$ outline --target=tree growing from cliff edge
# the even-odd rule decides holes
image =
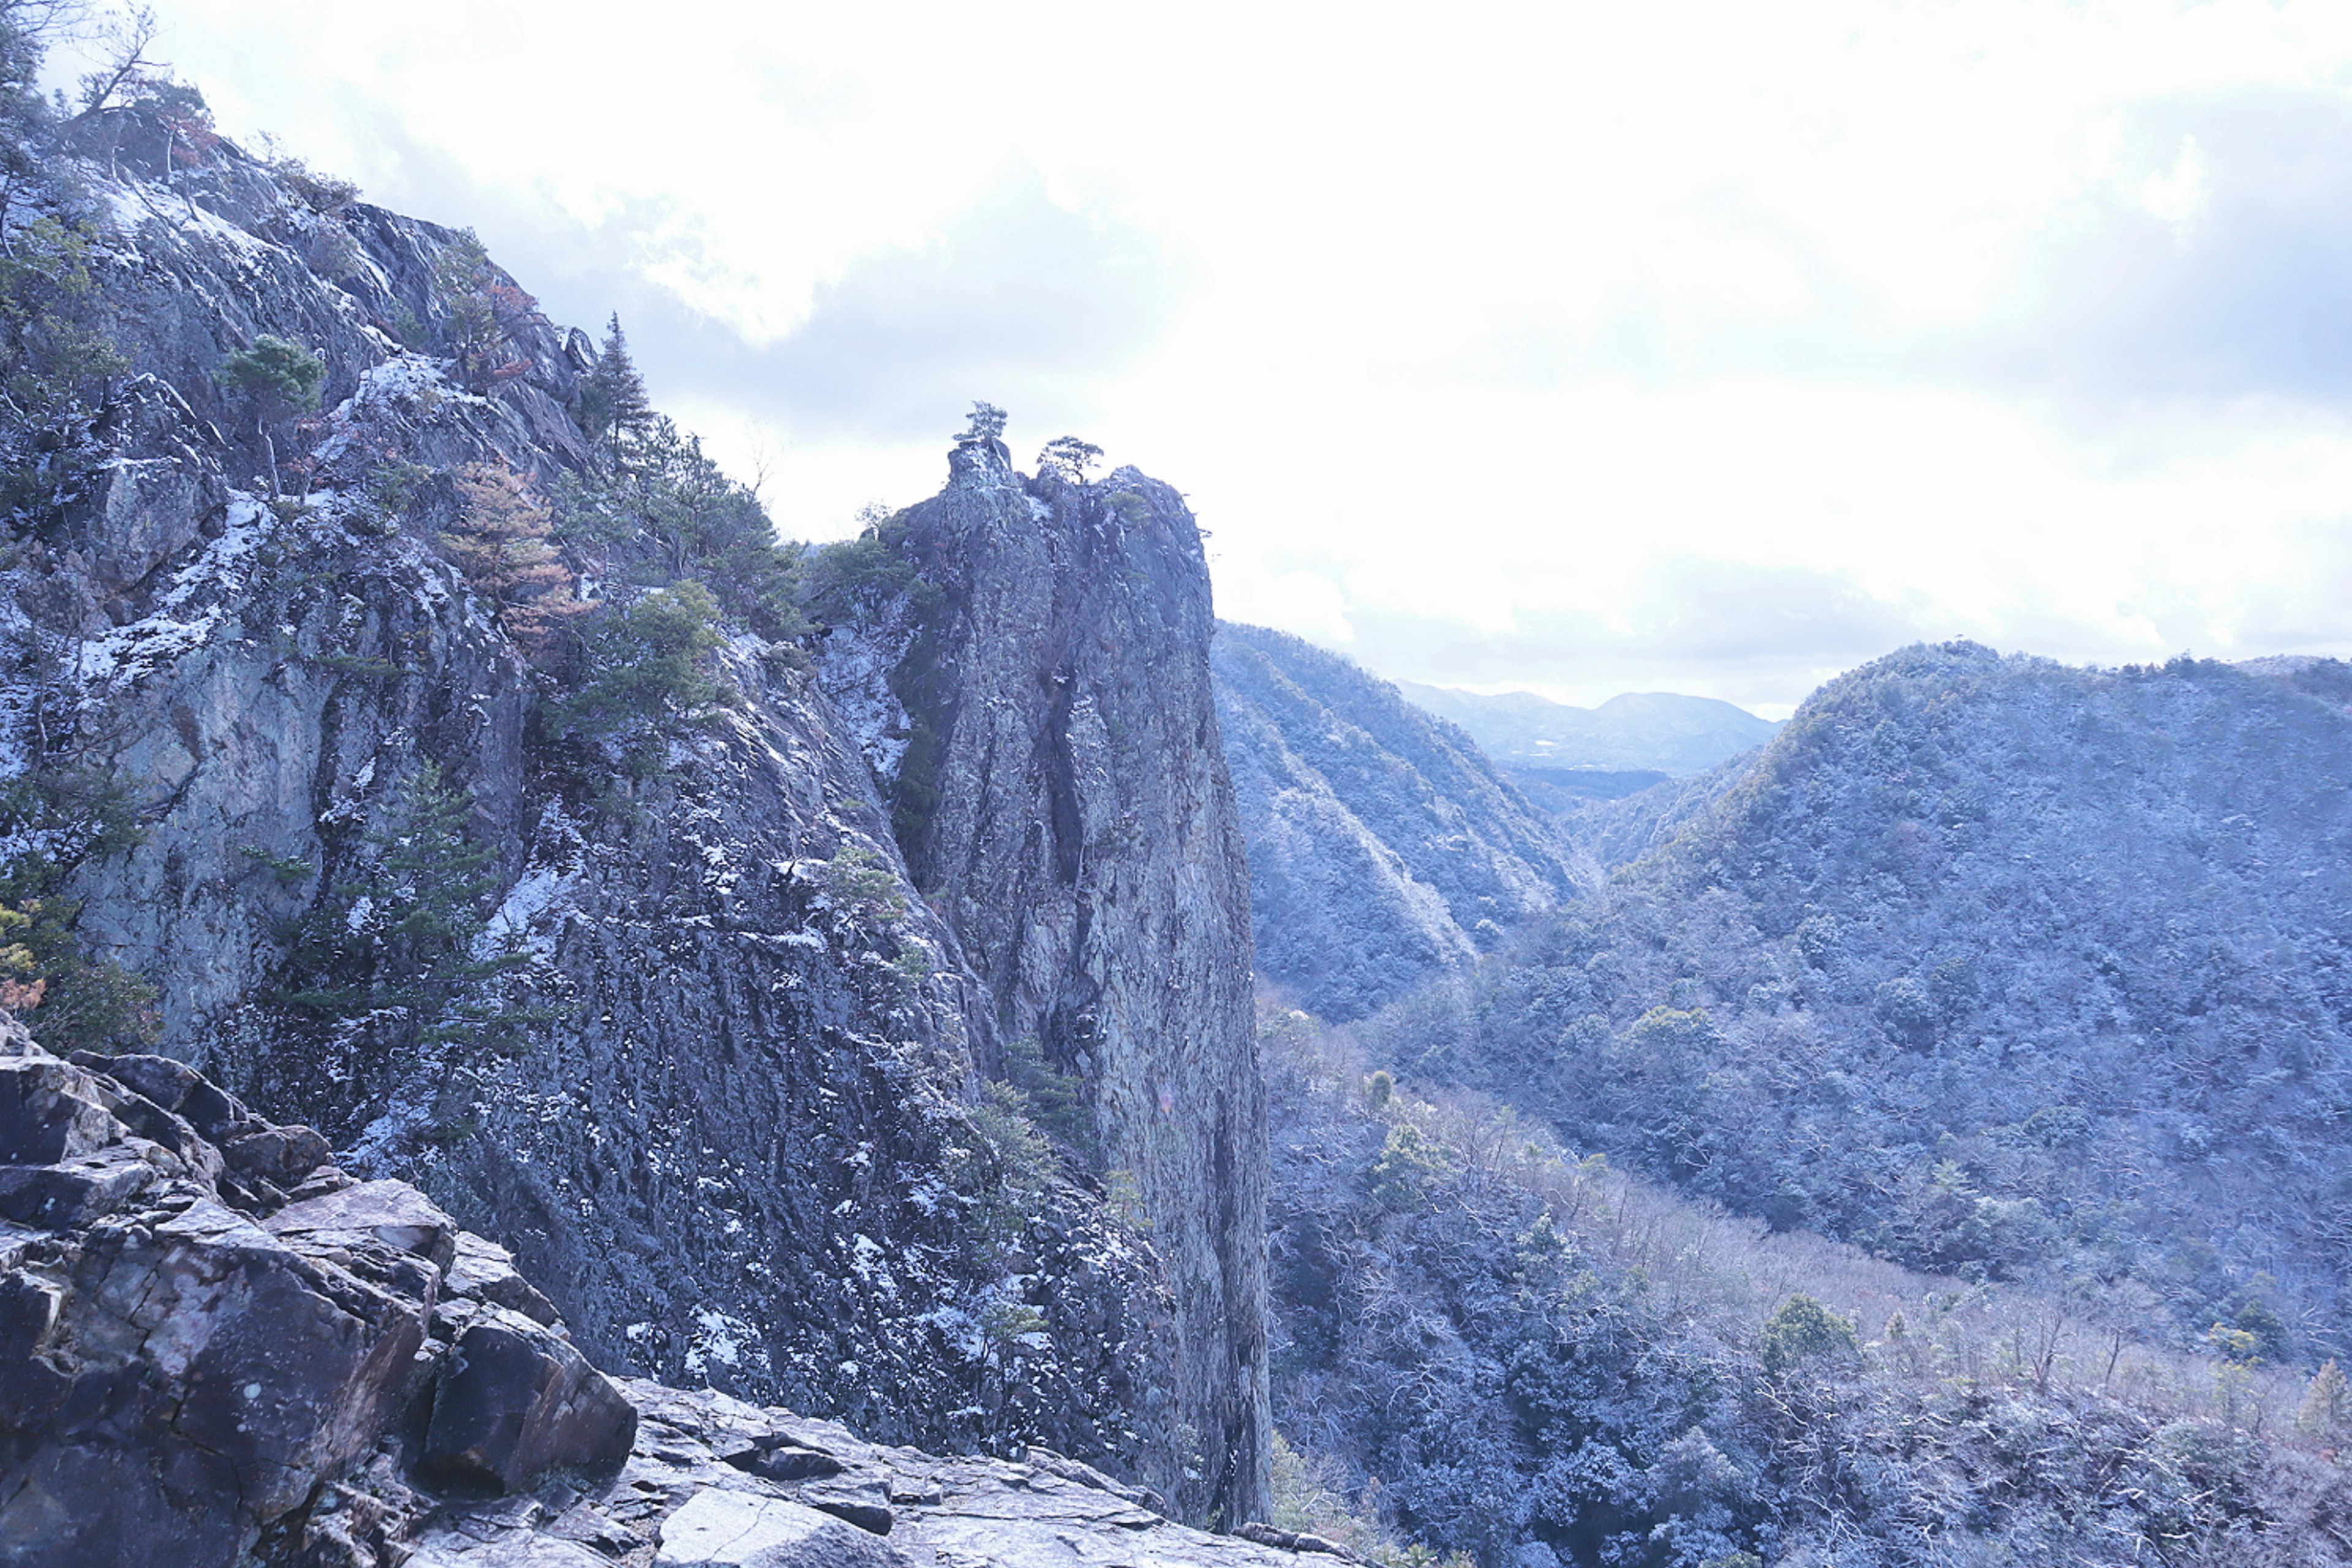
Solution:
[[[1101,461],[1104,453],[1100,447],[1073,436],[1064,436],[1047,443],[1037,459],[1040,472],[1054,474],[1073,484],[1083,484],[1087,481],[1089,469]]]
[[[501,626],[534,662],[548,653],[562,624],[590,608],[576,596],[576,579],[551,542],[552,518],[521,475],[501,465],[474,462],[453,476],[460,504],[457,517],[441,541],[475,592],[488,601]]]
[[[580,420],[584,432],[618,467],[625,466],[629,447],[653,424],[654,413],[642,376],[635,365],[619,319],[614,312],[593,368],[582,384]]]
[[[273,497],[281,492],[272,428],[297,414],[315,410],[325,373],[324,361],[299,345],[270,334],[261,334],[250,347],[226,358],[217,375],[223,386],[245,404],[253,419],[256,437],[263,443]]]

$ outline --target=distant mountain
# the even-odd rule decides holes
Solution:
[[[2159,1302],[2185,1339],[2229,1324],[2267,1358],[2352,1352],[2352,668],[2330,660],[2086,670],[1960,643],[1901,650],[1825,686],[1753,763],[1675,800],[1614,802],[1603,858],[1643,858],[1593,896],[1534,927],[1458,1001],[1416,998],[1371,1023],[1383,1059],[1427,1078],[1454,1078],[1550,1115],[1569,1139],[1784,1227],[1813,1227],[1919,1268],[1980,1275],[2096,1281],[2116,1299]]]
[[[1513,926],[1552,908],[1573,887],[1559,829],[1498,773],[1466,733],[1404,700],[1396,689],[1343,658],[1277,631],[1222,623],[1211,654],[1221,723],[1248,847],[1258,968],[1317,1014],[1338,1021],[1362,1016],[1444,970],[1465,967]]]
[[[1623,693],[1591,710],[1568,706],[1524,691],[1486,695],[1453,689],[1401,681],[1398,688],[1412,702],[1463,728],[1498,764],[1514,769],[1532,764],[1549,771],[1597,770],[1612,773],[1650,771],[1677,777],[1696,774],[1771,739],[1781,726],[1719,700],[1667,693]],[[1614,781],[1597,789],[1577,791],[1609,799]]]

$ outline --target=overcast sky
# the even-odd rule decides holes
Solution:
[[[2352,648],[2352,5],[2326,4],[1781,3],[1432,5],[782,5],[156,0],[170,57],[241,140],[265,132],[387,205],[474,228],[558,319],[593,326],[617,308],[657,398],[764,489],[787,533],[837,537],[863,502],[928,495],[971,398],[1005,405],[1017,453],[1071,431],[1186,490],[1211,539],[1221,613],[1303,633],[1392,677],[1595,701],[1625,689],[1698,691],[1780,716],[1824,677],[1912,639],[1961,636],[2084,662]]]

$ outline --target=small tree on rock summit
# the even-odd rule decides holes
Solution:
[[[1073,436],[1064,436],[1048,442],[1038,456],[1038,467],[1041,472],[1051,473],[1073,484],[1083,484],[1087,481],[1088,470],[1103,458],[1101,447]]]

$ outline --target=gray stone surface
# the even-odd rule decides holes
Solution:
[[[721,657],[743,705],[675,744],[661,773],[609,813],[581,800],[528,744],[531,681],[516,649],[444,555],[430,510],[392,516],[367,498],[391,458],[436,473],[489,459],[550,481],[583,456],[568,407],[583,362],[576,341],[530,311],[513,323],[514,374],[469,390],[446,363],[403,349],[392,328],[434,317],[451,232],[358,203],[324,216],[226,142],[162,183],[134,113],[82,126],[83,176],[107,218],[93,265],[137,371],[104,489],[8,578],[7,666],[76,719],[92,765],[130,784],[144,813],[142,842],[76,873],[84,941],[158,986],[164,1028],[158,1053],[123,1065],[159,1115],[194,1124],[246,1195],[266,1205],[309,1185],[327,1146],[310,1136],[225,1125],[184,1074],[192,1063],[275,1117],[315,1124],[362,1176],[411,1180],[453,1217],[510,1249],[532,1284],[500,1303],[535,1318],[559,1309],[593,1360],[849,1415],[877,1433],[949,1446],[1034,1438],[1130,1468],[1148,1446],[1179,1465],[1152,1340],[1167,1294],[1153,1251],[1077,1182],[1034,1204],[1015,1248],[974,1245],[970,1211],[992,1201],[971,1118],[998,1013],[952,929],[908,883],[882,799],[846,726],[785,647],[739,636]],[[460,1039],[415,1050],[281,1004],[291,934],[320,912],[426,760],[464,793],[501,885],[498,931],[530,953],[511,1000],[543,1021],[502,1054]],[[327,362],[321,416],[309,445],[308,500],[274,506],[256,480],[262,457],[223,404],[215,372],[262,331],[303,342]],[[0,1196],[24,1212],[116,1204],[125,1175],[59,1167]],[[1038,1313],[1046,1329],[991,1355],[977,1324],[995,1310]],[[1148,896],[1189,874],[1172,844]],[[1103,622],[1126,599],[1123,576],[1087,614]],[[884,890],[860,894],[841,868],[871,867]]]
[[[457,1235],[446,1215],[401,1183],[367,1183],[273,1209],[222,1167],[139,1135],[131,1119],[164,1113],[120,1079],[43,1052],[14,1020],[0,1014],[0,1075],[37,1134],[0,1143],[0,1178],[103,1170],[141,1173],[98,1203],[47,1205],[0,1227],[0,1564],[73,1568],[152,1563],[184,1568],[238,1563],[268,1532],[317,1538],[298,1521],[320,1512],[321,1489],[398,1436],[421,1409],[458,1412],[461,1440],[427,1457],[464,1456],[463,1479],[506,1491],[534,1485],[550,1470],[612,1470],[629,1454],[635,1409],[552,1329],[475,1300],[453,1347],[432,1337]],[[180,1080],[182,1104],[196,1101],[245,1137],[275,1132],[291,1146],[306,1130],[269,1127],[211,1085]]]
[[[1175,1409],[1152,1415],[1148,1476],[1188,1518],[1237,1521],[1265,1511],[1268,1441],[1264,1300],[1265,1111],[1254,1036],[1246,861],[1212,690],[1207,650],[1214,625],[1200,533],[1177,491],[1127,468],[1093,485],[1016,473],[1001,441],[971,437],[958,445],[945,492],[901,514],[876,537],[912,578],[899,598],[824,644],[822,679],[838,710],[875,716],[862,739],[892,798],[896,827],[917,888],[943,912],[986,990],[1000,1039],[1034,1038],[1047,1063],[1086,1083],[1103,1166],[1133,1175],[1175,1300],[1161,1345],[1172,1360]]]
[[[793,1500],[739,1491],[709,1489],[698,1492],[661,1524],[655,1568],[894,1568],[905,1560],[878,1537],[824,1512]]]

